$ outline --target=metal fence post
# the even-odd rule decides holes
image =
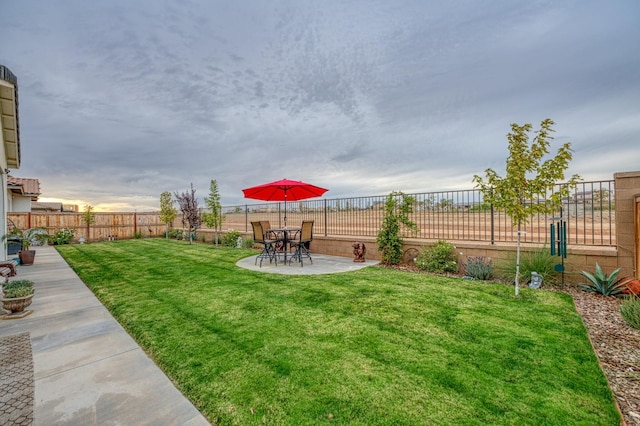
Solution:
[[[495,233],[494,218],[494,206],[492,202],[490,205],[490,212],[491,216],[490,223],[490,235],[491,245],[495,245],[495,238],[494,231]]]
[[[328,234],[328,222],[327,224],[328,219],[327,202],[326,198],[324,201],[324,236],[326,237]]]

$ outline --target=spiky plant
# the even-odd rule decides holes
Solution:
[[[629,325],[639,330],[640,330],[640,298],[636,297],[627,297],[627,299],[621,304],[619,309],[622,316]]]
[[[479,256],[475,257],[468,257],[466,263],[463,263],[463,267],[466,275],[472,277],[476,279],[485,280],[489,280],[493,277],[494,266],[492,260],[483,256]]]
[[[627,278],[618,278],[621,268],[617,268],[609,275],[605,274],[597,262],[596,265],[596,269],[594,274],[586,271],[581,271],[581,274],[590,281],[587,283],[580,283],[579,287],[584,291],[596,293],[608,296],[613,296],[617,297],[621,296],[628,283],[631,279]]]

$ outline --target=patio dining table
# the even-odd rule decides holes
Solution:
[[[287,258],[289,247],[289,243],[296,234],[302,230],[299,228],[283,227],[285,228],[269,228],[266,232],[273,235],[278,242],[282,242],[282,246],[278,247],[278,243],[276,243],[276,254],[283,253],[285,265],[287,262]]]

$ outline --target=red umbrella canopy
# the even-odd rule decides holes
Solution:
[[[285,179],[280,180],[256,186],[242,190],[246,198],[268,201],[297,201],[321,196],[328,190],[305,182]]]

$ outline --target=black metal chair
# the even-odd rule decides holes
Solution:
[[[276,255],[284,250],[284,236],[282,232],[271,231],[272,227],[271,229],[270,221],[260,221],[265,238],[271,240],[275,240],[273,246]]]
[[[270,263],[274,261],[277,267],[277,259],[275,250],[275,246],[276,240],[267,237],[261,222],[255,221],[256,222],[251,222],[253,231],[253,236],[254,242],[263,245],[263,250],[256,258],[255,264],[257,264],[258,259],[260,259],[260,268],[262,265],[263,260],[268,258]]]
[[[314,221],[303,221],[300,231],[297,234],[290,242],[290,246],[294,252],[290,260],[290,264],[295,259],[300,262],[300,265],[303,266],[303,257],[307,257],[312,264],[313,262],[309,250],[310,243],[313,239],[313,229]]]

